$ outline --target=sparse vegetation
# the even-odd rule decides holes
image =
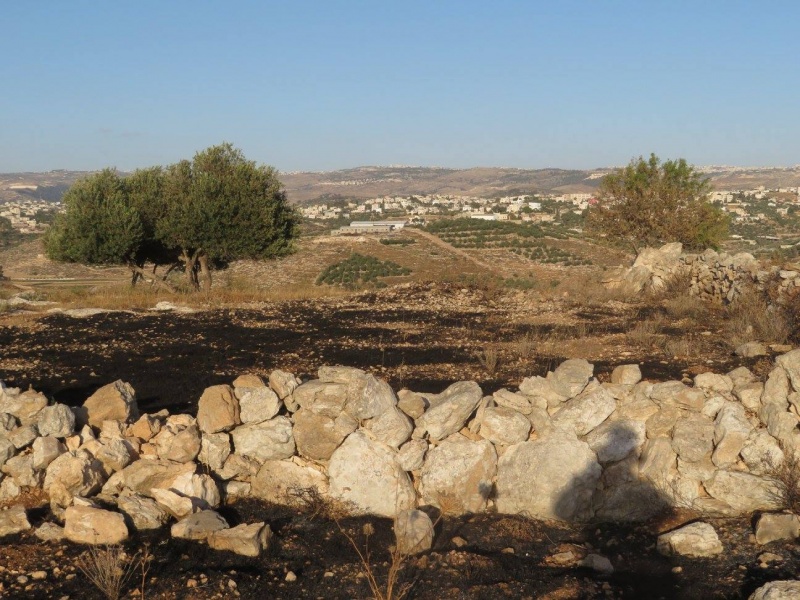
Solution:
[[[149,554],[136,553],[132,557],[120,546],[92,546],[79,557],[77,563],[78,567],[95,587],[110,600],[118,600],[122,595],[123,591],[137,570],[141,569],[143,582],[140,597],[144,599],[144,582],[149,565]]]
[[[397,245],[402,246],[406,246],[411,245],[416,243],[416,239],[405,237],[398,237],[394,238],[381,238],[380,241],[381,244],[389,246]]]

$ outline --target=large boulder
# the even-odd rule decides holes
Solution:
[[[763,513],[759,518],[755,526],[755,538],[757,543],[762,545],[779,540],[793,540],[800,536],[800,517],[790,513]]]
[[[780,508],[780,492],[775,482],[769,479],[746,473],[737,471],[717,470],[704,484],[705,489],[711,497],[727,504],[732,509],[728,512],[732,515],[748,514],[760,510],[774,510]]]
[[[205,510],[187,516],[183,518],[171,527],[171,536],[175,538],[194,540],[205,540],[214,532],[229,528],[229,526],[224,518],[214,511],[210,510]]]
[[[117,498],[117,508],[129,521],[135,530],[148,530],[157,529],[164,525],[168,520],[169,516],[165,510],[155,501],[149,498],[133,493],[128,493]]]
[[[317,380],[311,380],[297,387],[293,392],[291,396],[293,403],[297,406],[318,415],[334,419],[342,412],[347,401],[347,387],[344,383],[328,382]]]
[[[677,420],[674,427],[672,447],[681,459],[688,462],[697,462],[711,455],[713,448],[713,443],[715,427],[711,420],[699,414],[691,414]]]
[[[123,515],[118,513],[87,506],[71,506],[66,509],[64,535],[66,539],[75,543],[98,545],[116,545],[128,539],[128,530]]]
[[[244,425],[236,428],[231,433],[235,453],[255,460],[262,463],[268,460],[282,459],[291,457],[295,452],[296,448],[292,430],[292,424],[288,417],[279,416],[261,423]]]
[[[420,487],[423,503],[438,506],[443,512],[454,514],[475,513],[483,511],[492,489],[492,480],[496,472],[497,464],[497,454],[492,444],[486,440],[474,442],[459,434],[454,434],[429,451],[422,469]]]
[[[280,410],[282,403],[277,394],[267,386],[255,387],[236,388],[235,393],[239,401],[240,415],[241,422],[245,424],[252,423],[257,423],[272,419]]]
[[[21,424],[26,425],[31,424],[36,422],[39,412],[48,405],[48,399],[44,394],[31,390],[18,394],[11,394],[4,392],[0,397],[0,413],[4,413],[9,414],[19,420]]]
[[[712,526],[706,523],[699,522],[690,524],[659,536],[657,542],[657,550],[662,554],[668,556],[686,556],[696,558],[702,558],[714,556],[723,552],[723,547],[716,532]]]
[[[717,414],[715,421],[714,438],[715,448],[711,459],[717,467],[724,468],[729,467],[737,462],[738,457],[753,429],[747,418],[744,405],[733,402],[726,402]]]
[[[49,491],[52,485],[61,484],[71,495],[85,497],[91,495],[100,490],[105,479],[102,464],[85,451],[61,454],[50,463],[47,468],[43,486],[45,491]]]
[[[293,374],[280,370],[275,370],[270,373],[268,380],[270,388],[278,395],[279,399],[283,400],[290,396],[294,390],[301,384]]]
[[[478,384],[472,381],[463,381],[451,385],[441,394],[429,397],[430,407],[415,423],[420,430],[426,431],[432,440],[438,441],[460,430],[465,424],[477,407],[483,396],[482,392]]]
[[[601,474],[601,468],[588,444],[565,432],[556,432],[544,439],[517,444],[509,447],[499,460],[496,488],[498,512],[512,514],[523,513],[535,518],[554,519],[567,521],[588,519],[591,515],[591,503],[596,484]]]
[[[479,432],[482,437],[496,444],[511,445],[527,440],[531,429],[531,421],[524,415],[511,408],[501,407],[487,407],[484,411],[481,419]],[[529,407],[528,414],[534,409]]]
[[[82,407],[86,422],[93,427],[100,428],[105,420],[116,420],[124,422],[131,422],[137,419],[139,415],[135,392],[132,386],[128,383],[118,380],[99,389],[85,401]]]
[[[388,409],[370,421],[369,428],[373,435],[380,441],[396,449],[409,439],[412,433],[414,428],[409,418],[399,409],[393,406]]]
[[[755,590],[748,600],[795,600],[800,597],[800,580],[785,580],[781,581],[774,581],[767,583]]]
[[[597,456],[599,462],[604,463],[616,462],[625,458],[642,446],[646,438],[644,422],[627,419],[625,420],[617,419],[611,420],[609,419],[596,428],[586,437],[586,441]]]
[[[103,488],[103,493],[112,495],[121,493],[124,488],[151,498],[153,489],[168,489],[172,487],[176,479],[185,474],[197,472],[197,465],[191,462],[185,463],[176,463],[164,460],[142,459],[134,462],[121,471],[113,475]]]
[[[355,512],[393,517],[401,510],[416,507],[416,492],[406,472],[400,467],[395,451],[386,445],[371,439],[363,431],[355,431],[345,441],[332,455],[328,467],[330,494],[333,498],[351,506]]]
[[[200,451],[202,442],[200,432],[197,426],[195,419],[188,415],[175,415],[168,418],[165,424],[152,441],[157,450],[159,458],[175,462],[191,462],[197,457]]]
[[[360,420],[371,419],[379,416],[397,404],[397,398],[393,390],[386,382],[369,374],[362,377],[353,379],[348,385],[347,399],[344,410],[355,419]]]
[[[234,390],[230,386],[224,385],[216,385],[205,389],[198,402],[197,425],[203,433],[211,434],[230,430],[240,423],[240,412],[239,401],[234,394]]]
[[[795,349],[776,358],[776,364],[784,369],[795,391],[800,391],[800,349]]]
[[[0,510],[0,538],[9,535],[16,534],[31,528],[31,525],[28,520],[24,505],[18,504],[2,510]]]

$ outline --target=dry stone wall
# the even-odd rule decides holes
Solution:
[[[55,520],[40,529],[42,538],[63,537],[81,543],[118,543],[132,530],[156,528],[172,522],[172,536],[207,541],[210,545],[254,556],[269,543],[269,526],[259,522],[231,528],[215,510],[226,500],[247,495],[291,506],[317,497],[339,502],[356,513],[381,515],[411,522],[422,517],[414,508],[431,504],[452,515],[493,510],[544,519],[636,521],[651,517],[666,506],[690,507],[708,515],[739,515],[780,509],[780,491],[770,473],[800,447],[800,349],[780,356],[766,381],[760,381],[744,366],[725,374],[699,374],[689,386],[680,381],[643,382],[638,365],[617,366],[607,383],[596,380],[592,364],[580,359],[567,360],[545,377],[526,377],[517,388],[486,395],[475,381],[456,382],[439,394],[394,389],[373,375],[351,367],[323,366],[315,379],[304,381],[277,369],[265,380],[253,374],[204,390],[196,415],[139,414],[133,388],[119,380],[101,388],[78,409],[51,403],[43,394],[0,386],[0,500],[8,504],[29,488],[42,488],[48,495]],[[0,511],[0,534],[23,530],[28,521],[17,511]]]
[[[629,289],[633,293],[661,289],[669,280],[684,274],[689,278],[689,291],[692,295],[715,302],[725,304],[732,302],[745,290],[751,287],[763,289],[769,282],[778,281],[779,294],[787,293],[800,286],[800,269],[791,268],[765,267],[749,253],[727,254],[709,249],[700,254],[683,254],[681,243],[671,243],[658,248],[646,248],[640,251],[632,267],[620,269],[609,274],[604,282],[608,287]]]

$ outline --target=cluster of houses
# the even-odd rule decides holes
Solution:
[[[10,221],[13,228],[21,233],[28,234],[40,233],[46,228],[46,224],[37,221],[37,215],[43,212],[48,213],[61,210],[61,203],[54,203],[36,199],[28,199],[24,200],[13,200],[0,204],[0,217],[4,217]]]

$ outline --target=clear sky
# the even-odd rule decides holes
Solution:
[[[695,164],[786,165],[800,163],[800,1],[676,0],[501,1],[441,0],[125,1],[1,0],[0,7],[0,172],[113,167],[124,169],[174,162],[212,144],[228,141],[241,148],[249,158],[285,170],[324,170],[372,164],[399,164],[455,167],[490,166],[588,168],[623,164],[639,154],[686,159]]]

